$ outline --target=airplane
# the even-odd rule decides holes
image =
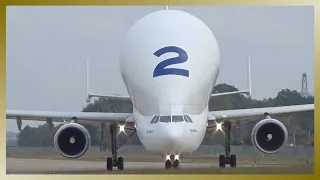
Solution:
[[[61,155],[68,158],[78,158],[85,154],[89,148],[91,143],[90,135],[86,128],[78,123],[82,122],[98,124],[102,127],[109,126],[111,135],[112,157],[108,157],[106,161],[108,171],[115,169],[124,170],[124,159],[118,155],[117,138],[117,133],[124,131],[133,131],[129,136],[136,133],[147,151],[165,154],[164,166],[166,169],[173,168],[179,168],[180,162],[180,154],[186,152],[193,152],[197,150],[203,140],[207,130],[213,128],[219,129],[224,128],[225,140],[225,154],[219,156],[219,165],[222,169],[228,165],[236,168],[236,155],[231,153],[230,138],[231,125],[240,122],[247,122],[260,119],[253,128],[251,135],[253,145],[260,151],[267,154],[279,152],[286,144],[288,139],[288,132],[285,126],[278,120],[273,118],[274,115],[314,111],[314,104],[297,105],[277,107],[209,111],[208,104],[212,96],[224,96],[232,94],[246,94],[250,97],[251,91],[250,59],[248,59],[249,71],[248,75],[249,81],[249,90],[212,94],[213,88],[218,77],[220,65],[220,50],[215,36],[206,24],[196,17],[186,12],[167,8],[149,14],[138,20],[130,29],[124,39],[119,58],[119,65],[122,77],[129,96],[92,94],[88,87],[88,63],[87,67],[87,81],[88,101],[94,97],[102,97],[127,101],[132,101],[133,107],[133,113],[74,112],[61,112],[22,110],[6,110],[6,119],[16,119],[19,130],[23,120],[29,120],[46,121],[51,129],[54,121],[64,123],[57,131],[54,137],[54,146]]]

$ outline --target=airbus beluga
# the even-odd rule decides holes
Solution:
[[[164,168],[178,168],[180,163],[179,157],[180,153],[197,151],[208,129],[224,127],[226,146],[225,154],[219,156],[219,167],[229,165],[236,168],[236,155],[230,153],[230,137],[231,125],[236,122],[247,122],[253,119],[262,119],[253,127],[251,139],[255,147],[264,153],[276,153],[284,147],[288,138],[287,128],[278,120],[273,118],[272,115],[305,112],[314,110],[314,104],[261,108],[209,111],[208,104],[212,96],[222,96],[231,94],[244,93],[251,94],[250,67],[249,71],[249,90],[212,94],[213,88],[218,77],[220,65],[220,51],[216,38],[206,24],[196,17],[186,12],[166,9],[151,13],[138,20],[127,33],[119,56],[121,74],[129,96],[125,97],[114,95],[113,96],[93,94],[88,91],[88,97],[104,97],[132,101],[133,107],[133,113],[71,112],[31,111],[19,110],[6,110],[7,119],[16,119],[21,129],[21,120],[31,120],[46,121],[51,128],[53,122],[63,122],[64,124],[59,128],[54,137],[54,146],[60,154],[68,158],[77,158],[85,154],[91,144],[90,135],[84,126],[78,124],[81,122],[102,124],[110,127],[112,150],[112,157],[107,157],[107,170],[113,170],[114,166],[120,170],[124,170],[124,157],[118,157],[116,132],[125,125],[124,129],[137,134],[146,151],[166,154]]]

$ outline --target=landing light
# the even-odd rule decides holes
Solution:
[[[177,160],[179,160],[179,155],[175,155],[174,159]]]
[[[219,131],[223,131],[222,128],[222,122],[218,122],[220,123],[216,122],[216,132]]]
[[[119,128],[119,132],[125,132],[125,125],[120,125]]]

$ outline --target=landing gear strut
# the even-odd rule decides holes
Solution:
[[[106,151],[106,148],[104,140],[105,130],[105,125],[103,122],[100,127],[100,151]]]
[[[230,135],[231,133],[231,122],[229,121],[224,121],[225,133],[225,155],[220,155],[219,158],[219,167],[220,167],[224,168],[226,164],[230,164],[230,167],[236,167],[236,156],[234,155],[230,155],[231,147]]]
[[[107,160],[107,169],[108,171],[112,171],[113,169],[113,167],[118,167],[118,170],[123,170],[124,168],[124,162],[123,157],[118,157],[118,152],[117,152],[120,147],[126,143],[126,141],[122,143],[124,144],[118,145],[117,142],[117,124],[110,124],[110,128],[112,152],[112,157],[108,157]],[[136,132],[136,129],[128,128],[125,129],[129,130],[133,130],[133,132],[128,136],[126,140],[130,139]]]
[[[119,170],[123,170],[124,168],[124,164],[123,159],[122,157],[118,157],[117,148],[117,142],[116,133],[117,125],[115,124],[111,124],[110,127],[111,140],[112,150],[112,157],[108,157],[107,160],[107,169],[108,171],[112,171],[113,167],[118,167]]]
[[[170,155],[170,158],[165,161],[165,169],[169,169],[173,168],[178,169],[180,165],[180,163],[179,158],[176,158],[175,155]]]

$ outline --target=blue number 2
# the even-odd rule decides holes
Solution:
[[[156,77],[166,75],[178,75],[182,76],[189,77],[189,71],[184,69],[172,68],[164,68],[166,67],[173,64],[178,64],[186,62],[188,60],[188,56],[186,52],[182,49],[178,47],[172,46],[168,46],[158,50],[153,54],[158,57],[159,57],[166,53],[173,52],[178,54],[178,57],[167,59],[159,63],[154,70],[153,77]]]

